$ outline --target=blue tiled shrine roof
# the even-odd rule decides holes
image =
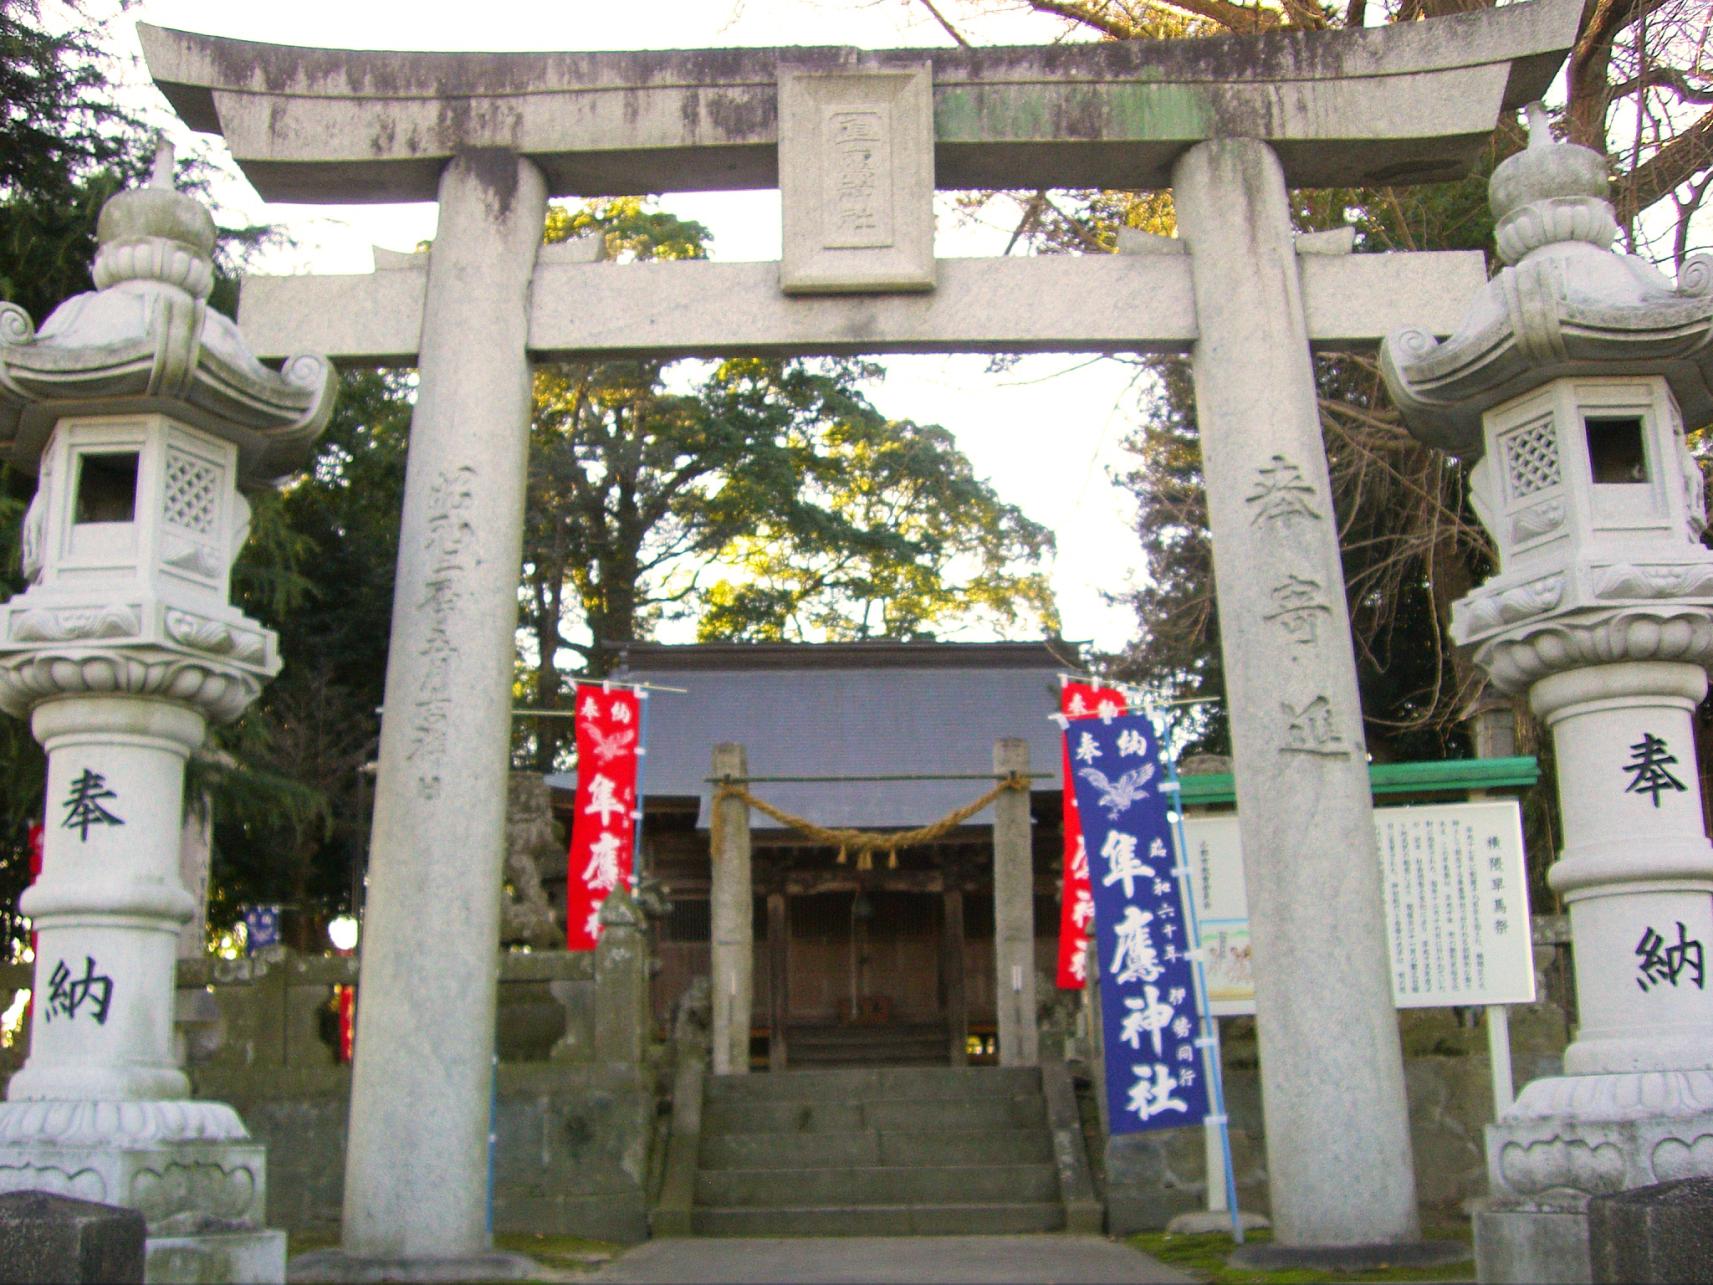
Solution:
[[[995,741],[1015,737],[1028,742],[1030,771],[1058,773],[1060,733],[1049,717],[1058,709],[1059,673],[1071,666],[1046,644],[855,643],[819,645],[771,644],[632,647],[615,679],[686,689],[684,693],[653,691],[648,699],[644,796],[699,799],[697,826],[709,824],[711,752],[721,742],[744,745],[751,777],[971,774],[989,779],[821,782],[755,781],[751,793],[783,809],[825,825],[875,828],[914,827],[935,821],[990,789]],[[777,823],[754,811],[752,826],[776,830]],[[970,825],[991,824],[991,808],[970,819]],[[1057,791],[1057,779],[1034,782],[1038,791]]]

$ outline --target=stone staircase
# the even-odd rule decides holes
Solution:
[[[702,1106],[691,1227],[699,1235],[762,1236],[952,1234],[996,1234],[1060,1230],[1066,1226],[1066,1213],[1039,1069],[1028,1068],[885,1067],[795,1071],[709,1078]]]

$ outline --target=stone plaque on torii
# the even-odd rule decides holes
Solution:
[[[1313,348],[1368,348],[1403,323],[1448,334],[1485,276],[1479,254],[1350,254],[1348,236],[1294,237],[1286,188],[1431,182],[1464,175],[1503,113],[1543,93],[1575,36],[1578,0],[1537,0],[1492,11],[1367,30],[1038,48],[875,51],[821,49],[478,55],[291,49],[143,27],[149,70],[189,126],[219,133],[264,198],[293,201],[439,201],[439,230],[427,255],[388,255],[373,275],[250,279],[240,318],[258,353],[315,349],[350,362],[416,363],[420,373],[400,540],[349,1139],[343,1243],[348,1268],[494,1272],[482,1221],[490,1031],[531,360],[717,355],[1023,351],[1191,353],[1193,360],[1242,822],[1254,926],[1264,1105],[1278,1244],[1306,1248],[1419,1239],[1401,1060],[1389,992],[1361,717],[1311,359]],[[930,244],[936,188],[1173,188],[1180,239],[1127,237],[1114,256],[935,261]],[[589,243],[540,245],[547,197],[777,188],[786,200],[783,262],[602,264]],[[1275,637],[1275,593],[1311,591],[1326,609],[1316,635]]]

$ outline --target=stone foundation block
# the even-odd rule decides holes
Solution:
[[[148,1238],[146,1249],[146,1284],[156,1285],[283,1285],[286,1271],[287,1237],[284,1231],[271,1230],[229,1229]]]
[[[0,1195],[0,1285],[24,1285],[37,1282],[100,1283],[141,1282],[144,1278],[144,1221],[137,1211],[30,1189]]]
[[[1664,1283],[1705,1281],[1713,1267],[1713,1178],[1693,1178],[1593,1198],[1587,1209],[1589,1248],[1594,1282]]]
[[[1477,1276],[1484,1285],[1539,1285],[1542,1281],[1565,1285],[1590,1285],[1592,1279],[1589,1252],[1587,1213],[1574,1210],[1544,1210],[1494,1204],[1477,1211],[1474,1218]]]

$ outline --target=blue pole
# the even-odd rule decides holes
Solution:
[[[493,1245],[495,1190],[495,1158],[497,1138],[498,1084],[499,1057],[497,1051],[492,1055],[490,1087],[490,1119],[487,1143],[486,1224],[487,1241],[490,1249]]]
[[[636,794],[633,821],[633,849],[632,894],[640,887],[642,871],[642,836],[644,816],[645,779],[647,760],[649,709],[649,691],[638,688],[639,719],[636,773]]]
[[[1165,754],[1167,786],[1174,798],[1173,816],[1178,858],[1174,871],[1179,883],[1182,904],[1188,917],[1189,936],[1192,946],[1193,975],[1201,1026],[1201,1037],[1196,1041],[1203,1051],[1204,1074],[1208,1076],[1212,1114],[1209,1119],[1217,1125],[1224,1163],[1226,1192],[1234,1242],[1241,1245],[1244,1240],[1231,1155],[1228,1117],[1224,1099],[1216,1020],[1210,1011],[1201,936],[1193,886],[1189,882],[1188,847],[1185,831],[1180,784],[1176,767],[1176,749],[1168,740],[1172,730],[1168,716],[1156,715],[1155,722]]]

